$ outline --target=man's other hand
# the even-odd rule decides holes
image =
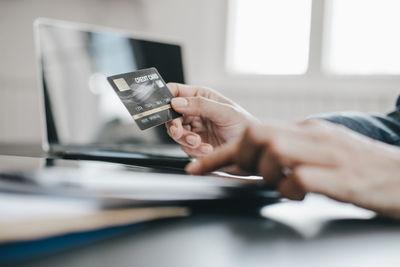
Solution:
[[[393,217],[400,218],[400,149],[371,139],[354,132],[344,127],[321,121],[311,120],[296,124],[265,125],[253,124],[246,129],[241,139],[224,145],[206,157],[197,160],[187,166],[187,172],[194,174],[201,174],[213,171],[225,166],[234,165],[241,169],[255,173],[263,177],[265,182],[276,184],[282,196],[292,199],[302,199],[307,192],[311,192],[323,194],[340,201],[347,202]]]

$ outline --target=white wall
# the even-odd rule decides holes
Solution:
[[[271,118],[292,119],[299,119],[312,113],[346,109],[383,112],[391,109],[400,83],[398,77],[387,79],[360,79],[356,77],[341,78],[337,77],[312,77],[307,79],[299,77],[266,77],[232,76],[224,72],[224,67],[227,6],[227,0],[87,0],[83,1],[73,0],[66,1],[54,0],[2,0],[0,7],[0,142],[19,142],[30,143],[39,142],[40,138],[38,92],[36,85],[36,69],[33,44],[32,23],[36,17],[46,17],[83,22],[177,37],[184,41],[187,80],[194,84],[200,84],[214,87],[235,100],[264,120]]]

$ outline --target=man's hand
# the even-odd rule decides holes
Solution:
[[[400,218],[400,149],[365,137],[340,126],[316,120],[303,122],[299,124],[281,125],[252,125],[248,127],[240,140],[226,144],[211,154],[192,163],[187,166],[187,172],[194,174],[200,174],[216,170],[222,167],[234,164],[239,168],[257,173],[264,178],[266,182],[276,184],[282,195],[292,199],[302,199],[307,192],[311,192],[323,194],[340,201],[352,203],[392,217]]]
[[[212,152],[214,148],[219,146],[230,140],[240,137],[248,124],[257,120],[242,108],[230,100],[213,90],[208,88],[196,87],[173,83],[169,83],[168,86],[175,97],[171,102],[172,108],[185,116],[166,123],[168,134],[178,143],[182,145],[182,149],[189,155],[193,157],[200,157]]]

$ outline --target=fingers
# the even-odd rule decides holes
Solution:
[[[214,171],[232,164],[236,165],[237,168],[252,173],[256,173],[259,165],[260,165],[260,154],[263,150],[263,129],[259,124],[255,124],[247,128],[242,138],[238,141],[229,143],[220,147],[220,149],[216,150],[205,158],[200,159],[192,164],[188,165],[187,172],[194,174],[200,174]],[[263,170],[266,172],[270,170],[274,175],[278,175],[280,169],[276,170],[277,169],[273,163],[274,162],[269,162],[272,168]],[[263,175],[268,175],[268,173],[263,173]]]
[[[342,201],[346,201],[349,196],[354,195],[351,191],[353,190],[351,182],[344,182],[340,174],[336,169],[332,168],[326,168],[315,166],[301,166],[294,169],[292,178],[305,192],[310,192],[322,194],[326,195],[329,197]]]
[[[234,160],[235,164],[241,169],[247,171],[253,172],[257,171],[257,168],[259,160],[258,159],[264,147],[261,144],[261,140],[259,137],[259,133],[261,129],[259,125],[255,124],[250,127],[246,128],[246,129],[240,142],[239,143],[238,151],[241,151],[235,155]]]
[[[176,97],[189,97],[197,95],[203,91],[204,91],[204,89],[200,87],[196,87],[183,84],[175,83],[168,83],[167,86],[175,98]]]
[[[332,138],[318,127],[307,127],[295,125],[277,124],[273,125],[265,125],[259,130],[256,133],[261,141],[271,154],[278,158],[281,165],[287,167],[294,167],[300,164],[307,164],[325,166],[334,166],[337,160],[336,150],[331,149],[336,145],[331,142]]]
[[[294,200],[300,200],[304,199],[306,193],[304,189],[296,182],[296,180],[290,177],[289,177],[282,179],[278,186],[278,189],[282,197],[285,197]]]
[[[186,146],[192,148],[198,148],[201,144],[201,137],[197,134],[193,132],[189,131],[183,127],[179,128],[179,129],[174,126],[172,126],[167,129],[168,134],[174,139],[174,141],[183,146]]]
[[[183,131],[184,128],[182,124],[183,122],[183,118],[181,117],[176,119],[175,119],[166,123],[165,125],[167,129],[167,132],[170,136],[172,138],[175,140],[181,138]]]
[[[206,157],[197,159],[196,161],[192,162],[186,166],[185,170],[191,174],[202,174],[217,170],[222,167],[230,165],[233,163],[233,159],[237,151],[238,144],[235,142],[231,142],[221,147],[214,152],[210,154]]]
[[[166,123],[165,126],[166,126],[168,135],[176,142],[184,147],[188,147],[188,149],[197,149],[197,153],[202,154],[208,153],[212,151],[212,146],[207,144],[202,145],[202,141],[201,137],[197,133],[193,132],[190,125],[185,123],[183,118],[178,118]],[[194,152],[185,151],[191,156],[194,156]]]
[[[167,83],[167,86],[169,90],[170,90],[174,97],[181,96],[183,92],[185,92],[182,87],[186,86],[186,85],[175,83]]]
[[[195,97],[176,97],[171,100],[171,105],[173,109],[177,112],[186,116],[199,116],[210,120],[216,123],[226,124],[230,122],[236,118],[237,112],[232,105],[230,105],[215,101],[204,97],[197,96]]]
[[[268,149],[264,149],[261,154],[260,159],[261,160],[257,161],[258,164],[257,169],[257,173],[264,178],[264,180],[267,184],[274,185],[278,183],[284,176],[284,174],[282,170],[282,167],[279,162],[279,159],[271,153]]]
[[[199,157],[203,157],[207,155],[213,151],[213,146],[209,144],[205,143],[201,143],[198,147],[194,148],[182,145],[182,150],[187,154],[192,157],[198,158]]]
[[[224,125],[228,125],[237,118],[236,110],[230,105],[221,103],[202,97],[178,97],[172,99],[171,104],[176,111],[184,115],[184,117],[168,122],[166,125],[168,133],[175,141],[183,146],[188,146],[191,148],[196,148],[200,145],[202,141],[199,135],[195,133],[202,127],[201,119],[199,118],[197,121],[193,118],[200,117],[206,118],[221,126]],[[188,151],[190,156],[199,155],[210,152],[210,146],[202,146],[196,151]]]

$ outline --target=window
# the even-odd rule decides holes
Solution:
[[[325,31],[326,35],[325,44],[325,59],[323,63],[324,69],[328,72],[343,74],[400,74],[400,1],[396,0],[330,0],[326,2],[326,24]]]
[[[232,0],[230,8],[230,14],[231,18],[229,22],[231,31],[229,34],[229,52],[227,65],[228,69],[234,72],[264,74],[301,74],[306,72],[308,64],[308,57],[311,11],[311,0]]]
[[[345,75],[387,75],[400,74],[400,18],[398,14],[400,9],[400,0],[318,0],[314,1],[308,0],[230,0],[229,5],[229,14],[226,65],[230,72],[246,74],[279,75],[317,75],[323,73]]]

